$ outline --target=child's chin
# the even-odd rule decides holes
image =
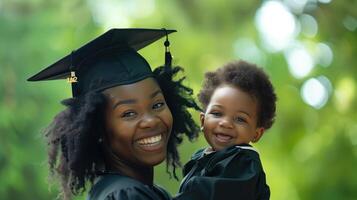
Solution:
[[[213,148],[215,151],[219,151],[229,146],[230,145],[214,145]]]

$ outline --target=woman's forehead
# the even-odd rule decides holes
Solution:
[[[137,98],[144,97],[149,97],[157,93],[162,91],[156,81],[152,78],[146,78],[146,79],[130,84],[117,86],[107,89],[103,92],[103,93],[110,98],[118,99],[123,99],[135,97]]]

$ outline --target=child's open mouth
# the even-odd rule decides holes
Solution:
[[[216,140],[222,143],[226,143],[230,141],[233,137],[231,136],[219,133],[217,134],[215,134],[215,136]]]

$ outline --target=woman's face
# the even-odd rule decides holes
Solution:
[[[247,93],[235,87],[227,85],[223,85],[215,90],[208,105],[205,113],[201,113],[201,124],[203,127],[204,134],[207,141],[214,150],[220,150],[229,146],[258,141],[265,129],[261,127],[257,127],[257,100]]]
[[[105,90],[104,93],[108,98],[108,103],[106,111],[106,125],[108,133],[108,142],[112,151],[122,160],[128,163],[138,166],[153,166],[159,164],[166,158],[167,146],[168,140],[172,129],[173,119],[160,88],[153,78],[147,78],[143,80],[132,84],[118,86]]]

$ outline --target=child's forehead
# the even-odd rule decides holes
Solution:
[[[209,104],[225,104],[229,105],[233,107],[236,105],[240,105],[240,106],[244,105],[249,106],[255,106],[256,102],[256,98],[249,93],[237,87],[229,85],[224,85],[224,86],[216,88],[211,97]]]
[[[223,93],[233,94],[242,93],[249,95],[251,95],[252,94],[238,85],[226,83],[221,83],[223,84],[218,85],[214,90],[212,94],[212,96],[219,94],[221,95]]]

